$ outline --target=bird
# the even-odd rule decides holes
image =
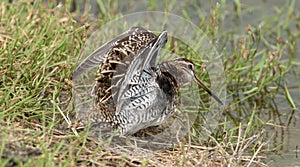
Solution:
[[[158,35],[148,30],[141,27],[132,27],[127,31],[101,46],[80,63],[73,73],[72,78],[76,78],[89,69],[98,66],[97,75],[92,93],[95,97],[94,106],[86,113],[84,117],[79,119],[79,124],[78,128],[84,128],[89,122],[94,127],[102,129],[102,131],[118,131],[119,136],[131,135],[145,128],[163,123],[166,119],[174,114],[179,103],[178,93],[180,88],[186,84],[194,81],[218,102],[223,105],[221,100],[195,75],[195,66],[192,61],[182,57],[159,63],[157,59],[168,40],[167,31],[163,31]]]

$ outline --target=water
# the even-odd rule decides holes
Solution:
[[[270,166],[300,166],[300,114],[299,110],[300,104],[299,105],[300,91],[300,66],[298,65],[290,71],[284,80],[286,81],[287,87],[298,109],[294,110],[286,99],[283,87],[274,100],[275,101],[274,106],[277,106],[273,109],[269,109],[265,115],[261,115],[263,120],[268,121],[270,125],[266,127],[267,129],[266,136],[270,136],[269,148],[277,147],[276,151],[269,153],[266,160]],[[230,29],[236,29],[237,35],[245,33],[245,27],[249,24],[255,26],[264,23],[264,20],[271,19],[275,12],[274,11],[286,5],[287,1],[275,0],[270,1],[254,0],[251,1],[242,2],[245,9],[250,11],[242,14],[238,21],[239,24],[231,24],[237,20],[232,16],[224,19],[224,26]],[[296,56],[294,59],[295,62],[300,62],[300,46],[297,42],[297,51]],[[233,10],[232,1],[227,1],[227,8]],[[296,1],[294,10],[297,10],[300,6],[300,1]],[[291,30],[295,29],[293,24],[290,25]],[[273,114],[272,118],[268,117]],[[281,37],[285,39],[285,36]],[[289,55],[283,55],[287,57]]]
[[[300,95],[299,91],[300,71],[300,67],[298,66],[290,71],[285,79],[289,92],[294,101],[298,109],[294,110],[291,106],[286,99],[282,88],[275,99],[277,109],[270,112],[278,113],[274,119],[274,123],[279,126],[274,128],[274,126],[270,126],[270,129],[266,132],[274,137],[269,142],[270,147],[278,147],[277,151],[273,152],[268,155],[267,161],[270,161],[269,166],[300,166],[300,125],[299,99]],[[272,14],[278,8],[280,8],[285,5],[286,1],[264,1],[263,3],[259,0],[249,1],[249,6],[256,8],[256,10],[254,10],[252,15],[250,14],[244,17],[242,22],[242,26],[246,26],[246,24],[251,24],[256,25],[262,23],[263,18],[271,18]],[[299,51],[299,43],[297,43],[298,50],[296,54],[295,61],[300,62]],[[296,1],[295,10],[300,6],[300,1]],[[291,25],[291,29],[294,29],[293,25]]]

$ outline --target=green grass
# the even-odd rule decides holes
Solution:
[[[13,6],[5,2],[0,2],[0,71],[1,75],[0,84],[0,128],[1,132],[0,147],[0,160],[1,166],[79,166],[114,164],[137,166],[158,165],[154,162],[165,162],[180,166],[187,166],[200,164],[208,166],[224,166],[229,164],[233,166],[246,165],[250,163],[263,166],[264,159],[273,148],[268,148],[268,139],[264,134],[268,121],[262,116],[266,108],[271,108],[275,96],[283,95],[293,109],[298,110],[299,103],[290,95],[290,91],[285,83],[289,81],[285,75],[295,71],[292,69],[300,63],[295,60],[296,52],[296,39],[300,37],[299,24],[300,14],[294,5],[295,0],[275,10],[273,16],[264,18],[264,24],[245,27],[243,33],[239,33],[234,27],[230,29],[223,27],[225,16],[229,15],[236,19],[246,14],[247,10],[243,10],[243,4],[239,1],[234,1],[234,11],[227,12],[227,5],[223,1],[217,5],[211,2],[209,17],[205,17],[200,6],[195,6],[197,17],[201,20],[199,25],[213,42],[218,50],[224,55],[223,60],[228,98],[226,108],[218,127],[207,141],[199,141],[200,131],[195,127],[191,132],[191,141],[186,141],[170,150],[164,150],[148,157],[142,156],[134,156],[109,149],[106,145],[89,137],[86,131],[80,132],[79,137],[75,136],[71,130],[62,129],[67,126],[58,108],[64,109],[71,94],[70,78],[81,50],[91,31],[106,21],[123,15],[117,11],[118,2],[110,2],[112,9],[100,2],[100,8],[105,12],[101,14],[101,20],[96,21],[97,25],[87,25],[87,16],[82,16],[80,21],[64,8],[57,6],[53,8],[51,4],[44,6],[39,3],[32,4],[26,2],[15,2]],[[184,9],[181,14],[187,19],[191,18],[188,11]],[[171,5],[164,10],[172,11],[172,7],[176,8],[176,1],[172,1]],[[149,9],[157,9],[155,1],[150,1]],[[202,63],[191,54],[187,53],[198,64]]]

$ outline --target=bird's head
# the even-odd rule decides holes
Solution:
[[[178,58],[164,63],[165,68],[167,68],[168,72],[172,75],[173,75],[176,80],[179,87],[181,87],[190,82],[194,81],[207,92],[217,101],[221,104],[223,104],[221,100],[214,94],[212,92],[195,74],[195,66],[193,62],[185,58]]]

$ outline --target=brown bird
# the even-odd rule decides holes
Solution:
[[[148,30],[138,27],[134,27],[102,46],[85,59],[76,69],[73,74],[73,78],[75,78],[88,69],[93,67],[99,65],[99,69],[97,75],[93,92],[95,96],[95,106],[89,111],[85,117],[80,119],[82,126],[86,125],[90,121],[92,125],[101,129],[105,130],[119,130],[119,135],[124,135],[133,134],[142,129],[160,124],[175,112],[178,101],[178,94],[179,88],[193,80],[221,104],[221,100],[215,95],[211,91],[195,74],[195,68],[193,63],[189,60],[185,58],[179,58],[158,64],[157,60],[160,50],[164,47],[167,42],[167,32],[164,31],[158,36]]]

